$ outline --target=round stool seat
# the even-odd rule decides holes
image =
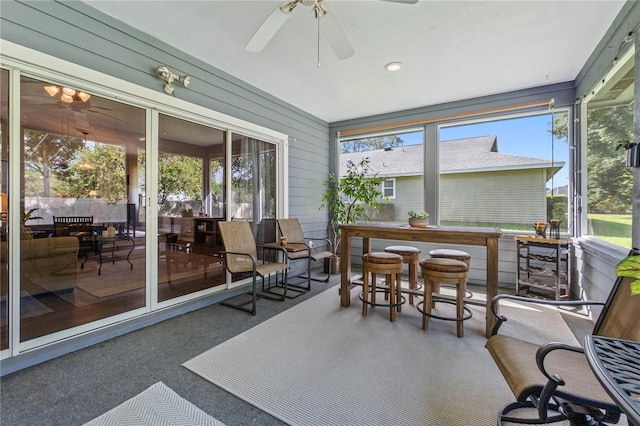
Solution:
[[[435,250],[430,250],[429,254],[431,258],[446,258],[453,259],[465,262],[469,265],[471,256],[466,252],[460,250],[448,249],[437,249]]]
[[[403,246],[397,245],[399,246],[387,246],[384,250],[385,252],[398,254],[403,256],[420,254],[421,252],[418,248],[409,246]]]
[[[453,259],[445,258],[433,258],[429,259],[425,259],[420,262],[420,265],[423,271],[428,270],[437,272],[452,273],[461,273],[468,272],[469,266],[465,262]]]
[[[404,298],[401,293],[401,277],[403,262],[403,256],[394,253],[376,252],[363,254],[363,290],[360,296],[360,300],[362,300],[362,315],[367,317],[367,306],[384,306],[389,308],[390,312],[390,321],[395,321],[395,313],[401,311],[401,305],[405,303]],[[377,273],[386,276],[384,288],[377,288],[376,277]],[[376,292],[381,292],[385,293],[385,298],[389,298],[388,303],[376,303]]]
[[[366,262],[378,264],[402,264],[403,259],[401,255],[393,253],[375,252],[370,252],[372,253],[367,253],[363,255],[363,261]]]
[[[420,264],[424,280],[424,292],[423,301],[418,304],[417,308],[423,315],[422,329],[426,330],[428,326],[428,319],[433,318],[456,322],[457,334],[458,337],[463,337],[463,326],[462,322],[472,317],[472,312],[465,306],[464,299],[469,268],[468,264],[459,260],[447,258],[429,258],[421,261]],[[446,317],[432,314],[432,308],[435,302],[433,295],[434,291],[439,294],[440,283],[451,284],[455,285],[456,291],[455,302],[446,300],[438,300],[442,302],[456,305],[456,317]]]

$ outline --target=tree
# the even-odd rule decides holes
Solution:
[[[69,187],[69,195],[76,198],[87,197],[91,195],[93,191],[108,203],[114,204],[121,200],[126,198],[125,177],[125,150],[123,146],[99,143],[92,143],[79,150],[76,159],[70,164],[66,180]]]
[[[363,152],[380,149],[397,147],[402,146],[404,142],[398,135],[388,135],[384,136],[369,138],[357,139],[341,142],[341,153]]]
[[[83,141],[77,138],[67,137],[39,131],[25,129],[23,138],[24,146],[24,163],[26,179],[25,196],[40,196],[49,197],[53,195],[52,190],[59,196],[58,192],[65,192],[64,180],[67,175],[69,165],[73,160],[77,152],[83,145]]]
[[[632,105],[593,109],[588,111],[588,143],[587,164],[588,170],[587,185],[588,183],[587,194],[590,213],[624,213],[630,209],[633,189],[633,178],[631,169],[625,166],[624,151],[616,149],[621,140],[631,140],[633,132],[633,109]]]
[[[158,201],[160,205],[164,204],[169,196],[175,196],[181,198],[186,198],[192,200],[201,200],[203,188],[202,180],[203,160],[199,158],[175,154],[159,153],[159,176]]]

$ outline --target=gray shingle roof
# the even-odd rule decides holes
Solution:
[[[549,178],[564,166],[564,162],[556,161],[552,164],[550,160],[498,153],[497,136],[484,136],[472,138],[453,140],[440,143],[440,173],[456,173],[522,169],[547,168],[547,178]],[[345,175],[347,161],[359,162],[362,158],[366,157],[370,158],[372,171],[382,176],[393,177],[419,175],[423,175],[423,146],[419,144],[402,147],[397,147],[387,151],[383,149],[364,152],[341,154],[340,169],[340,174]]]

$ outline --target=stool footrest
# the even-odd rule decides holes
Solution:
[[[467,315],[460,317],[449,317],[439,316],[432,313],[430,314],[425,312],[420,306],[425,302],[421,301],[416,305],[416,309],[424,315],[429,317],[447,321],[464,321],[469,319],[472,317],[472,313],[470,309],[465,306],[463,308]],[[455,305],[456,303],[454,302],[439,300],[439,302],[444,303]]]
[[[365,300],[363,292],[361,292],[359,296],[359,298],[362,302],[367,304],[371,306],[388,307],[397,307],[402,305],[406,303],[406,298],[403,296],[401,296],[402,300],[401,302],[393,303],[395,304],[387,303],[375,303],[369,300]],[[377,286],[376,293],[386,293],[385,286]],[[384,287],[381,290],[380,287]],[[371,294],[371,291],[367,292]]]

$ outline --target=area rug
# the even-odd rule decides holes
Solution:
[[[92,426],[120,425],[143,426],[147,425],[151,426],[162,425],[170,426],[189,425],[199,425],[224,426],[224,424],[211,416],[181,397],[163,383],[158,382],[146,390],[97,418],[85,424]]]
[[[103,298],[120,294],[129,291],[145,288],[145,255],[144,250],[134,250],[130,258],[133,268],[125,259],[121,259],[114,263],[107,261],[103,263],[100,276],[98,273],[98,262],[92,261],[87,262],[79,274],[77,288],[91,296],[98,298]],[[171,283],[179,283],[183,280],[191,280],[204,277],[205,269],[205,262],[200,262],[194,265],[190,264],[178,266],[171,265]],[[162,283],[167,282],[169,277],[165,260],[161,259],[158,270],[158,281]],[[214,268],[220,266],[213,262],[207,262],[206,269],[210,277],[214,272]],[[76,294],[79,303],[83,295]]]
[[[471,306],[473,317],[464,323],[465,337],[456,338],[455,323],[431,319],[428,332],[421,330],[421,316],[414,307],[406,304],[393,323],[388,320],[388,309],[377,307],[366,317],[361,317],[361,305],[354,290],[350,308],[340,308],[337,288],[332,288],[199,355],[183,364],[187,369],[290,425],[495,425],[497,410],[504,404],[513,400],[513,396],[486,349],[484,311],[483,307]],[[505,334],[525,335],[536,341],[559,340],[574,344],[578,343],[556,310],[541,308],[528,308],[511,303],[502,310],[510,319],[503,327]],[[530,332],[528,326],[533,325],[542,331]],[[439,309],[446,310],[448,305],[438,303]]]

